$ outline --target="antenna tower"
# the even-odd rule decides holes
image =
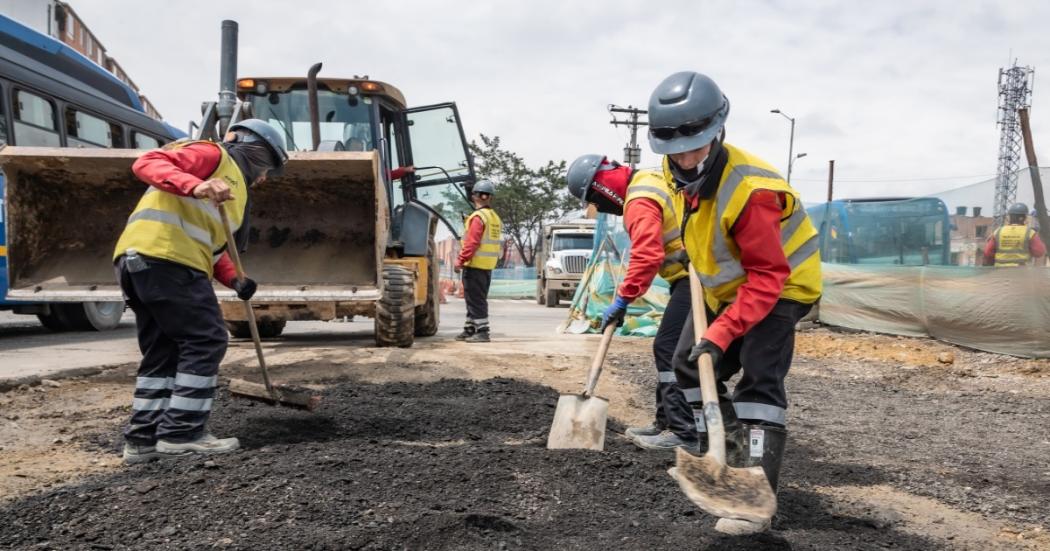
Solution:
[[[1016,201],[1017,186],[1022,150],[1022,134],[1018,112],[1020,108],[1030,107],[1034,72],[1034,68],[1018,66],[1016,60],[1010,68],[1000,68],[998,85],[999,91],[999,100],[997,124],[1000,128],[1000,141],[998,153],[998,165],[995,189],[994,215],[997,224],[1002,224],[1008,207]]]

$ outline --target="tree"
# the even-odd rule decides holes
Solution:
[[[481,134],[480,143],[472,141],[469,147],[474,158],[478,178],[491,180],[496,186],[496,194],[493,201],[493,205],[503,222],[503,232],[517,250],[526,265],[530,267],[535,264],[536,246],[542,224],[556,220],[579,207],[579,202],[567,192],[565,179],[566,161],[548,161],[546,165],[535,169],[529,168],[520,156],[501,147],[499,137],[491,137]]]

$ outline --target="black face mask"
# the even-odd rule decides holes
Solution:
[[[685,170],[680,167],[672,160],[668,159],[671,172],[677,188],[684,191],[688,196],[697,196],[701,198],[710,198],[717,189],[720,177],[727,161],[728,153],[717,138],[711,145],[711,149],[702,166],[689,170]]]
[[[275,167],[273,155],[268,146],[258,142],[245,142],[236,141],[232,142],[225,142],[223,145],[242,173],[248,186],[253,185],[259,177]]]

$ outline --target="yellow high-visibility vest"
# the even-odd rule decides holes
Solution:
[[[684,242],[690,261],[697,271],[703,285],[708,306],[717,311],[736,300],[737,289],[748,280],[740,261],[741,253],[731,231],[753,192],[767,190],[784,194],[786,199],[781,218],[781,246],[792,270],[779,297],[810,305],[818,300],[822,291],[818,235],[804,209],[798,192],[789,186],[773,168],[759,158],[728,144],[723,144],[728,154],[728,160],[721,175],[717,192],[710,198],[699,200],[697,210],[688,214],[683,231]],[[664,177],[667,182],[674,182],[666,157],[664,163]]]
[[[480,218],[484,226],[480,245],[473,255],[464,265],[473,268],[487,270],[495,269],[501,254],[502,241],[501,237],[502,221],[490,206],[474,210],[465,221],[465,228],[469,228],[474,218]]]
[[[662,240],[665,256],[659,270],[659,276],[670,283],[686,276],[687,255],[681,236],[681,214],[684,209],[684,197],[676,191],[673,181],[668,183],[659,172],[648,170],[641,170],[633,176],[628,186],[624,209],[632,201],[642,198],[653,200],[662,208]]]
[[[994,267],[1001,267],[1024,266],[1030,261],[1031,257],[1029,246],[1030,241],[1035,231],[1024,224],[1020,225],[1005,225],[996,230],[995,234],[996,244],[996,251],[994,261]]]
[[[131,215],[113,253],[114,261],[128,249],[133,249],[144,256],[174,262],[212,275],[214,262],[218,259],[226,245],[226,236],[217,207],[210,201],[166,192],[151,186],[143,195]],[[197,143],[207,143],[219,149],[221,157],[218,167],[207,179],[221,178],[230,186],[233,198],[224,204],[233,232],[240,228],[247,202],[247,185],[239,168],[223,147],[212,142],[202,141],[187,141],[170,144],[165,149],[177,149]]]

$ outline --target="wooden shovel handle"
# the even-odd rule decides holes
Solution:
[[[593,360],[589,371],[587,384],[583,395],[588,397],[593,396],[596,385],[601,372],[604,361],[613,336],[617,328],[615,324],[609,324],[606,328],[601,339],[598,350]]]
[[[714,368],[710,355],[706,353],[699,358],[699,375],[704,417],[706,424],[708,436],[708,455],[725,465],[725,431],[718,403],[718,398]],[[692,316],[694,327],[694,342],[699,343],[703,338],[707,329],[707,321],[705,305],[703,298],[703,287],[695,270],[690,263],[689,270],[689,278],[691,297]]]

